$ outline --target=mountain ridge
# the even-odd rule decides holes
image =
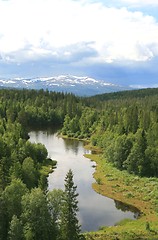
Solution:
[[[0,79],[0,87],[18,88],[37,89],[44,89],[44,90],[48,89],[49,91],[68,92],[81,96],[92,96],[98,94],[114,92],[122,91],[127,90],[133,90],[133,88],[126,86],[117,85],[112,83],[103,81],[104,80],[99,80],[86,76],[61,75],[57,76],[45,77],[41,77],[25,78],[23,77]]]

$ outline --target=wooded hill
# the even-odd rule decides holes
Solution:
[[[76,115],[73,119],[67,114],[65,118],[62,133],[71,137],[86,138],[90,139],[92,144],[101,147],[104,152],[104,156],[118,168],[121,170],[125,169],[129,172],[143,176],[158,176],[158,166],[157,157],[158,151],[157,147],[158,139],[158,89],[144,89],[146,90],[129,91],[100,95],[85,99],[83,109],[80,115]]]

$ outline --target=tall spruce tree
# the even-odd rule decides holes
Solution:
[[[77,213],[79,209],[78,207],[78,203],[77,199],[78,193],[76,193],[76,188],[78,187],[74,185],[73,179],[73,175],[72,170],[69,170],[65,178],[65,193],[63,198],[63,202],[61,218],[61,239],[64,240],[77,240],[81,239],[80,232],[80,226],[77,217]]]

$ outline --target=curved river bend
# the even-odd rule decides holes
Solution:
[[[48,180],[48,189],[51,190],[55,188],[59,188],[64,189],[64,182],[65,176],[69,169],[72,169],[74,176],[74,182],[77,187],[77,191],[79,194],[78,200],[79,202],[79,215],[78,215],[80,223],[82,226],[82,231],[93,231],[97,230],[101,226],[109,226],[114,224],[122,219],[127,218],[134,219],[134,213],[127,211],[125,212],[118,209],[117,210],[118,204],[120,208],[122,205],[112,199],[111,199],[98,194],[92,188],[92,184],[95,180],[93,177],[95,162],[93,162],[83,156],[86,153],[90,153],[90,151],[84,149],[83,142],[75,140],[65,139],[59,138],[55,132],[45,131],[33,131],[29,133],[31,143],[32,142],[44,144],[47,148],[48,154],[51,159],[57,160],[57,167],[54,172],[49,175]],[[126,208],[125,206],[122,207]]]

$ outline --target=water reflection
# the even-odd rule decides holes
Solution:
[[[125,211],[130,211],[134,213],[134,218],[136,218],[136,219],[140,216],[141,212],[135,207],[131,205],[123,203],[123,202],[116,200],[114,200],[116,208],[122,211],[127,212]]]
[[[66,152],[71,151],[72,151],[73,148],[73,150],[75,155],[79,154],[78,153],[79,147],[79,141],[75,141],[71,139],[66,139],[64,140],[64,144],[66,151]]]
[[[111,199],[98,194],[92,188],[92,183],[95,181],[93,177],[95,162],[91,161],[83,156],[86,153],[90,153],[90,151],[84,149],[83,142],[79,141],[59,138],[56,133],[54,133],[47,131],[41,131],[35,132],[30,132],[30,141],[43,143],[46,147],[50,158],[57,160],[57,167],[53,173],[49,175],[48,180],[48,189],[51,190],[57,188],[64,189],[64,179],[67,172],[71,168],[74,174],[74,181],[77,186],[77,191],[79,194],[79,208],[80,210],[78,215],[79,217],[80,223],[82,226],[82,231],[88,231],[97,230],[101,226],[106,225],[108,226],[113,225],[117,222],[125,218],[129,218],[134,219],[134,214],[128,209],[126,212],[122,211],[122,203],[115,201]]]

